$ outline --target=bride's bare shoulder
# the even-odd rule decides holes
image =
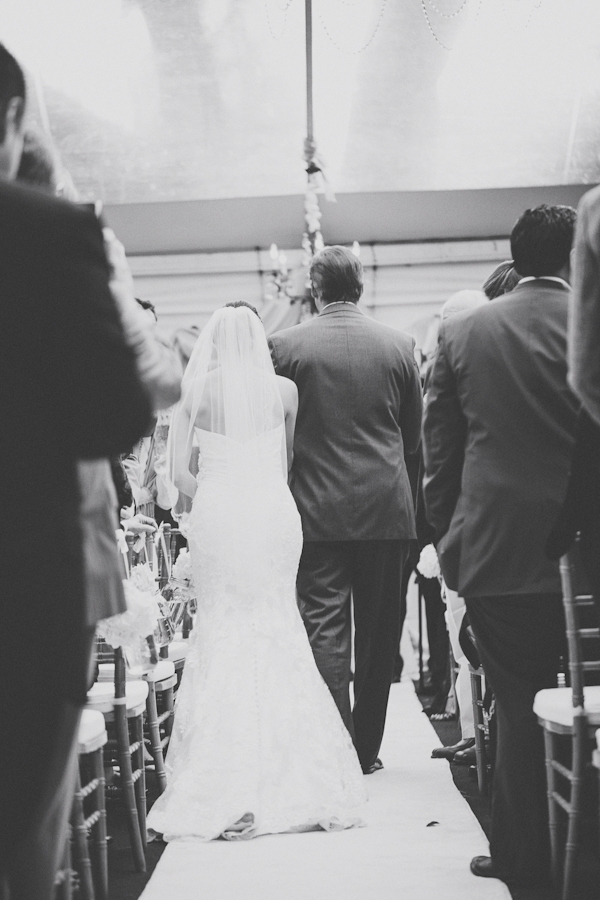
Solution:
[[[285,407],[287,408],[285,409],[298,407],[298,390],[296,384],[290,379],[284,376],[276,375],[278,387]]]

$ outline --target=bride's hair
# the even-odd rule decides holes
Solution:
[[[226,304],[225,303],[225,307],[236,308],[244,307],[250,309],[258,317],[261,322],[262,320],[256,308],[252,305],[245,301],[233,301]]]

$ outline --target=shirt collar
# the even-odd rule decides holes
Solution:
[[[532,276],[528,276],[520,279],[518,283],[519,285],[525,283],[535,281],[552,281],[556,282],[560,284],[570,291],[571,287],[567,281],[559,277],[555,276],[544,276],[538,277]]]
[[[363,316],[362,310],[358,308],[357,304],[347,301],[349,302],[335,302],[328,304],[321,309],[318,315],[325,315],[340,311],[346,313],[351,313],[355,312]]]

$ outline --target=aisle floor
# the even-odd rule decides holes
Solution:
[[[454,785],[448,766],[430,759],[431,749],[440,743],[415,694],[411,681],[392,685],[387,725],[381,753],[385,769],[366,778],[370,798],[365,810],[366,827],[342,832],[264,836],[252,841],[237,843],[218,841],[207,843],[176,842],[169,844],[142,896],[142,900],[249,900],[438,900],[510,900],[508,889],[499,881],[474,878],[468,870],[471,856],[488,853],[487,842],[473,813]]]

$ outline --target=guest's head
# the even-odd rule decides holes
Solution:
[[[24,74],[19,64],[4,46],[0,43],[0,179],[11,180],[16,176],[23,146],[23,120],[25,109],[26,91]]]
[[[513,290],[516,286],[521,276],[515,270],[513,260],[508,260],[499,264],[488,277],[484,283],[482,289],[490,301],[500,296]]]
[[[319,310],[331,303],[344,302],[358,303],[363,291],[363,267],[357,257],[349,250],[342,246],[333,246],[325,248],[315,255],[310,265],[310,278],[312,289],[312,295]]]
[[[231,308],[237,308],[244,307],[250,310],[262,321],[262,320],[257,310],[254,306],[249,303],[245,301],[240,300],[238,301],[233,301],[229,302],[224,306]]]
[[[561,276],[568,279],[570,272],[569,262],[575,227],[576,212],[572,207],[561,205],[550,206],[545,204],[532,209],[526,210],[516,223],[511,234],[511,249],[514,267],[521,277]]]
[[[444,320],[460,312],[472,310],[480,306],[487,304],[488,300],[483,291],[477,290],[462,290],[453,294],[444,304],[441,310],[441,319]]]

